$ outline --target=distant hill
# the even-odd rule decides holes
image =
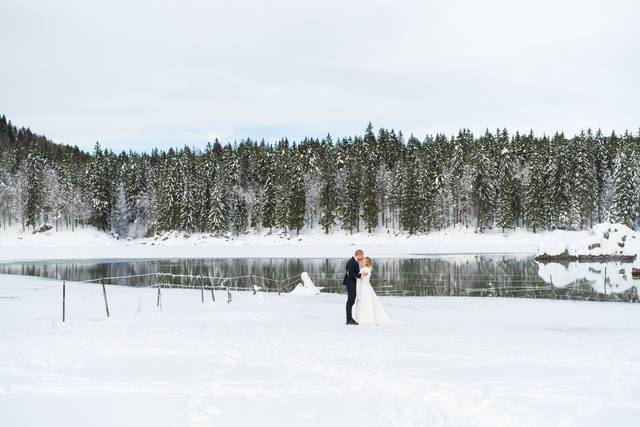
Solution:
[[[67,145],[54,143],[45,136],[34,133],[29,128],[17,127],[3,115],[0,118],[0,151],[15,148],[19,148],[26,152],[33,148],[35,148],[42,153],[51,158],[59,158],[66,150],[76,151],[79,155],[80,151],[77,147],[72,147]]]

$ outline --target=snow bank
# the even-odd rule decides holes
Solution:
[[[571,256],[582,256],[615,255],[630,256],[637,255],[640,250],[640,234],[624,225],[612,223],[596,224],[590,231],[582,231],[578,232],[558,230],[547,233],[543,236],[539,244],[537,255],[559,255],[565,252]]]
[[[528,426],[635,426],[640,415],[640,339],[640,312],[637,305],[504,298],[386,297],[380,298],[392,317],[403,323],[367,328],[344,326],[344,295],[323,294],[311,299],[272,294],[234,293],[232,302],[202,303],[199,290],[165,289],[162,294],[162,312],[156,306],[156,289],[107,287],[112,317],[106,319],[100,286],[75,283],[67,283],[67,324],[61,322],[61,283],[20,276],[0,276],[0,411],[3,425],[39,427],[102,427],[140,425],[157,427],[206,426],[291,426],[364,425],[475,427]]]
[[[319,295],[322,288],[320,287],[316,287],[306,272],[302,272],[301,277],[302,283],[299,283],[290,293],[293,295]]]
[[[364,233],[349,234],[338,232],[326,235],[319,230],[308,230],[300,236],[262,232],[230,238],[214,237],[208,234],[188,234],[175,232],[142,239],[116,239],[106,233],[87,227],[74,232],[52,230],[34,235],[30,232],[22,232],[18,229],[0,230],[0,261],[7,261],[55,259],[82,259],[181,258],[281,258],[285,257],[302,258],[349,258],[357,248],[363,248],[374,257],[401,258],[448,254],[506,253],[535,254],[538,242],[545,233],[532,233],[521,230],[504,234],[496,230],[479,234],[470,229],[453,228],[424,235],[410,236],[403,234],[396,235],[380,231],[372,234]]]

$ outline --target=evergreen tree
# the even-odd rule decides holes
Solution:
[[[419,201],[419,188],[415,185],[416,179],[416,169],[409,167],[407,168],[403,168],[401,177],[402,183],[400,198],[401,202],[399,215],[400,225],[403,229],[409,232],[409,234],[413,234],[419,230],[420,224],[420,217],[419,213],[421,209]]]
[[[174,229],[176,223],[175,219],[178,203],[176,191],[174,167],[174,161],[170,158],[165,158],[162,162],[159,171],[155,178],[154,204],[156,213],[154,227],[155,231],[166,231]]]
[[[112,226],[112,231],[116,233],[120,236],[127,237],[130,219],[131,214],[124,185],[122,183],[117,186],[115,204],[113,211],[113,218],[111,222]]]
[[[613,203],[611,209],[611,221],[624,224],[632,228],[634,220],[634,208],[636,203],[637,173],[633,163],[633,158],[627,155],[627,147],[618,153],[615,159],[614,168],[614,184]]]
[[[32,149],[27,159],[26,166],[27,177],[25,197],[24,217],[26,221],[26,226],[36,227],[42,207],[44,184],[43,180],[44,160],[35,149]]]
[[[486,151],[487,147],[477,146],[474,152],[472,175],[474,202],[476,209],[476,214],[477,228],[481,233],[486,228],[490,226],[493,221],[492,214],[494,205],[495,185],[494,179],[493,164]]]
[[[248,224],[248,214],[246,202],[243,197],[238,194],[239,193],[234,193],[232,198],[233,208],[232,221],[233,227],[236,232],[238,236],[246,232]]]
[[[535,142],[530,145],[528,166],[529,172],[529,180],[525,195],[525,215],[528,226],[532,227],[533,231],[536,232],[538,228],[544,227],[547,223],[547,211],[545,194],[547,190],[546,167],[546,159],[545,152],[546,144],[543,142]]]
[[[219,236],[226,234],[229,230],[229,224],[230,220],[229,215],[229,208],[230,190],[228,177],[225,172],[222,165],[218,163],[215,166],[215,178],[210,188],[209,198],[210,202],[209,211],[207,217],[207,223],[209,231]]]
[[[337,215],[338,199],[336,184],[336,162],[332,152],[331,136],[327,135],[326,142],[323,148],[323,155],[321,163],[321,176],[322,186],[320,192],[319,202],[320,214],[319,224],[324,230],[325,234],[328,234],[331,228],[335,223]]]
[[[574,152],[575,160],[574,169],[573,208],[576,223],[581,229],[585,226],[591,227],[596,211],[597,185],[593,152],[585,133],[581,132],[580,136],[574,139]]]
[[[276,224],[276,199],[275,188],[272,177],[271,175],[266,178],[262,195],[261,206],[262,226],[267,228],[271,231]]]
[[[518,185],[516,181],[514,162],[513,155],[510,149],[507,145],[503,145],[502,151],[499,159],[498,186],[498,198],[496,224],[503,229],[503,233],[506,228],[515,228],[518,215]]]
[[[112,190],[111,162],[109,152],[103,152],[99,144],[100,143],[96,143],[93,156],[89,164],[87,175],[87,181],[90,187],[90,196],[91,216],[90,221],[93,225],[102,230],[110,230],[111,226],[113,191]]]
[[[376,190],[376,177],[375,170],[366,170],[363,178],[362,199],[362,217],[364,224],[370,234],[377,227],[378,219],[378,208]]]
[[[452,220],[454,225],[462,223],[462,198],[464,197],[462,189],[462,178],[465,167],[464,150],[461,138],[452,137],[452,154],[449,168],[451,173],[449,185],[450,191],[453,201],[453,216]]]
[[[571,163],[569,153],[569,147],[565,139],[563,134],[556,133],[552,140],[550,150],[551,155],[548,160],[548,172],[549,181],[545,193],[547,197],[550,215],[549,219],[556,228],[564,229],[570,226],[571,192]]]
[[[178,198],[179,202],[178,207],[178,225],[181,230],[191,232],[196,229],[198,213],[197,209],[195,189],[197,188],[194,181],[195,175],[195,161],[189,149],[187,148],[178,156],[178,173],[181,178],[179,183],[180,191]]]
[[[290,173],[291,167],[289,143],[287,139],[283,139],[278,143],[274,165],[275,175],[274,179],[275,199],[275,222],[277,226],[286,230],[289,220],[290,198],[291,192]]]
[[[589,128],[588,133],[589,144],[593,146],[594,158],[594,164],[596,184],[596,208],[595,217],[597,222],[600,223],[604,221],[606,216],[607,206],[605,206],[605,197],[607,181],[609,178],[610,169],[608,163],[608,156],[607,141],[600,129],[596,133],[595,137],[591,138],[591,131]]]
[[[453,153],[445,135],[439,133],[433,141],[426,139],[418,166],[419,173],[421,203],[424,207],[423,212],[424,218],[422,226],[423,230],[429,231],[433,228],[442,229],[448,227],[453,221],[453,211],[454,206],[453,197],[449,185],[451,181],[449,166],[452,162],[450,157]]]
[[[412,136],[408,139],[408,155],[403,164],[401,170],[400,205],[399,219],[401,228],[407,231],[411,234],[418,232],[421,228],[423,207],[420,193],[422,190],[418,184],[420,172],[417,159],[420,148],[420,142]]]
[[[290,173],[290,185],[288,205],[289,209],[287,221],[287,224],[290,229],[295,229],[297,234],[304,225],[305,212],[306,206],[306,195],[304,178],[304,174],[302,170],[300,157],[299,155],[292,159],[293,164]]]
[[[346,145],[346,149],[347,153],[343,163],[344,175],[344,182],[342,186],[343,190],[340,207],[340,218],[343,229],[352,232],[358,230],[361,205],[361,161],[356,150],[357,142]]]

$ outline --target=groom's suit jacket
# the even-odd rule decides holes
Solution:
[[[346,285],[350,284],[356,285],[356,279],[361,278],[360,271],[360,267],[356,259],[353,257],[347,262],[346,269],[346,273],[343,280],[343,285],[348,286]]]

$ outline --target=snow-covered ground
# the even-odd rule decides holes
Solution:
[[[220,292],[217,303],[201,303],[198,290],[163,290],[161,312],[156,307],[156,290],[108,287],[111,318],[105,319],[103,296],[97,285],[67,284],[67,324],[61,322],[61,283],[22,276],[0,276],[0,418],[5,426],[248,426],[316,425],[419,426],[636,426],[640,417],[640,312],[637,304],[601,303],[520,299],[425,297],[420,298],[384,297],[382,301],[397,324],[374,327],[348,327],[343,324],[344,296],[328,294],[313,296],[235,293],[229,305]]]
[[[535,254],[540,240],[546,233],[533,233],[520,230],[504,234],[498,231],[477,234],[471,229],[454,229],[417,236],[397,236],[380,232],[374,234],[360,233],[351,235],[343,233],[324,234],[318,230],[309,231],[302,235],[285,237],[276,234],[246,235],[228,240],[203,234],[193,234],[185,237],[184,233],[168,233],[162,236],[128,241],[115,239],[108,234],[90,227],[74,231],[51,231],[35,234],[14,228],[0,231],[0,261],[110,258],[146,258],[259,257],[280,258],[285,257],[308,258],[328,257],[343,258],[351,256],[356,247],[361,247],[375,257],[413,257],[432,254],[518,253]]]

